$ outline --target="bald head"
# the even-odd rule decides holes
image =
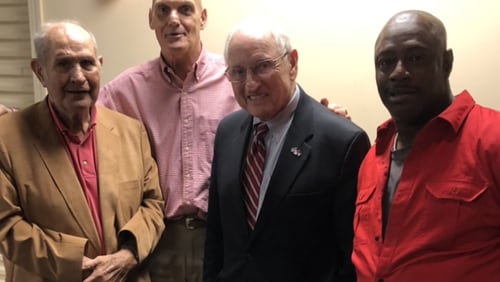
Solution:
[[[194,0],[195,4],[200,8],[201,11],[203,9],[202,0]],[[156,2],[161,1],[159,0],[152,0],[152,8]]]
[[[94,52],[97,53],[97,45],[96,40],[93,34],[76,21],[72,21],[66,20],[68,21],[45,22],[42,26],[40,30],[34,37],[34,42],[35,52],[37,57],[39,61],[43,63],[47,60],[47,56],[50,49],[50,43],[52,42],[50,39],[54,34],[59,33],[67,34],[71,38],[82,41],[89,40],[91,41],[94,48]]]
[[[444,110],[453,100],[448,79],[452,69],[453,61],[453,51],[446,48],[446,33],[444,25],[438,18],[424,11],[410,10],[400,12],[395,15],[385,24],[376,41],[374,53],[377,87],[382,101],[391,114],[399,130],[405,127],[408,128],[419,129],[431,119]]]
[[[248,18],[233,27],[226,38],[226,41],[224,49],[224,56],[227,63],[229,48],[233,38],[237,34],[243,34],[247,36],[251,37],[255,39],[263,39],[268,36],[272,38],[274,43],[281,53],[288,52],[292,50],[291,42],[289,37],[284,29],[276,23],[268,19],[258,18]]]
[[[442,22],[436,17],[428,12],[417,10],[407,10],[398,13],[391,17],[384,26],[377,39],[375,45],[377,47],[387,34],[400,33],[404,33],[401,31],[410,31],[409,26],[418,26],[418,32],[420,32],[430,39],[435,40],[441,51],[447,49],[447,39],[446,30]]]

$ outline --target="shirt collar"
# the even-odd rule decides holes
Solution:
[[[202,73],[206,64],[207,51],[202,47],[200,54],[197,60],[193,65],[193,70],[187,76],[191,75],[195,81],[199,81]],[[182,81],[177,75],[172,67],[168,64],[166,60],[160,52],[160,64],[163,71],[164,76],[171,85],[173,81]]]
[[[474,100],[467,90],[464,90],[454,98],[453,102],[442,112],[437,116],[429,121],[424,127],[425,128],[432,124],[440,123],[452,130],[455,135],[457,134],[465,121],[469,113],[476,104]],[[375,142],[377,145],[377,150],[382,150],[391,144],[391,137],[395,134],[397,130],[392,118],[381,124],[377,129],[377,137]]]
[[[96,124],[96,108],[94,104],[90,109],[90,122],[89,127],[85,135],[81,140],[76,136],[70,133],[66,127],[62,122],[56,113],[54,108],[47,96],[46,98],[46,102],[52,119],[55,124],[58,131],[60,133],[64,136],[68,137],[70,141],[76,143],[80,143],[88,137],[91,131],[92,131]]]
[[[441,120],[448,124],[453,130],[457,134],[460,129],[465,121],[469,113],[476,104],[474,100],[467,90],[463,90],[461,93],[454,97],[452,104],[447,108],[439,115],[434,119]]]
[[[296,84],[295,89],[289,102],[285,108],[280,112],[272,119],[265,122],[268,126],[269,127],[269,131],[273,131],[273,129],[283,125],[287,123],[290,119],[292,119],[294,113],[297,107],[300,97],[300,91],[298,85],[297,86]],[[253,119],[253,123],[254,125],[258,123],[262,122],[259,118],[255,117]]]

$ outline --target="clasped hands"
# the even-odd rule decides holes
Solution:
[[[122,249],[115,253],[107,255],[99,256],[93,259],[84,256],[82,263],[82,278],[83,282],[121,282],[126,281],[128,272],[138,263],[130,250]]]

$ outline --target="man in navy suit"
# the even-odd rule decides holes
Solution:
[[[259,281],[313,282],[332,281],[355,281],[355,275],[350,259],[353,235],[352,227],[358,168],[370,145],[366,133],[350,121],[335,115],[304,92],[296,82],[298,67],[298,51],[292,48],[288,36],[276,27],[264,21],[245,21],[233,29],[226,40],[225,57],[227,66],[226,75],[231,83],[237,101],[243,109],[227,116],[219,125],[216,136],[210,184],[206,245],[204,261],[204,281]],[[263,155],[262,173],[249,159],[254,143],[262,138],[260,151]],[[259,128],[264,124],[266,128],[264,137],[254,131],[255,126]],[[250,196],[248,183],[255,184],[254,199]],[[255,178],[249,181],[249,174]]]

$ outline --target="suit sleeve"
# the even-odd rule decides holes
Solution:
[[[87,239],[44,228],[28,221],[24,218],[23,211],[18,199],[18,194],[15,181],[11,176],[12,167],[10,158],[2,141],[0,144],[0,238],[1,250],[5,260],[20,266],[26,270],[43,277],[47,280],[54,281],[77,281],[82,279],[75,280],[75,277],[81,278],[81,275],[74,275],[81,272],[82,260]]]
[[[333,240],[337,241],[336,248],[336,254],[337,268],[335,281],[356,281],[356,276],[354,267],[351,261],[351,256],[353,240],[353,225],[352,227],[354,213],[357,187],[357,176],[360,165],[370,147],[370,142],[368,137],[364,131],[360,131],[355,135],[350,144],[345,155],[341,178],[340,182],[336,191],[333,215],[335,222],[335,237]]]
[[[158,170],[155,162],[151,154],[150,144],[148,140],[145,129],[141,124],[141,140],[142,162],[144,169],[144,174],[142,188],[142,201],[140,206],[136,213],[132,216],[119,232],[119,236],[127,237],[130,233],[134,238],[136,243],[138,260],[142,261],[151,253],[158,242],[161,235],[165,227],[163,220],[163,205],[164,203],[159,185]]]
[[[223,262],[223,247],[222,230],[220,218],[219,201],[217,187],[217,172],[216,174],[217,166],[217,134],[216,137],[214,155],[212,165],[212,170],[210,182],[208,207],[207,222],[207,227],[204,258],[203,277],[203,282],[210,282],[217,281],[218,275],[222,268]]]

